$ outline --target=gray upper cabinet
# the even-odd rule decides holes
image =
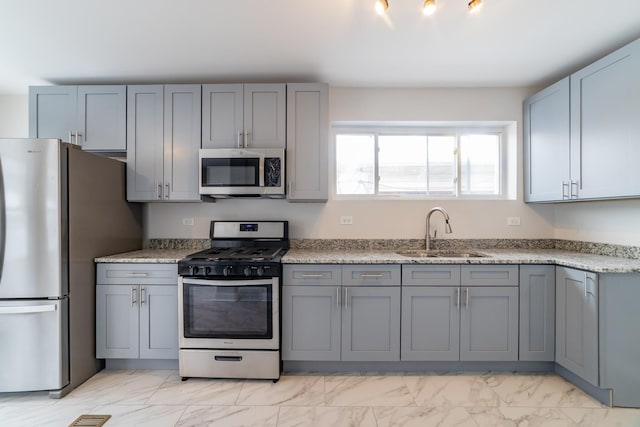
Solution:
[[[637,138],[640,133],[640,83],[640,38],[538,93],[524,102],[524,145],[525,191],[524,198],[526,202],[546,202],[635,197],[640,196],[640,170],[635,163],[640,156],[640,145]]]
[[[235,84],[231,85],[209,84],[202,86],[202,148],[286,148],[286,84]]]
[[[557,363],[597,387],[599,383],[598,330],[598,279],[597,274],[564,267],[556,267],[556,355],[555,359]]]
[[[78,144],[87,151],[123,152],[127,149],[126,120],[126,87],[122,85],[99,85],[95,86],[33,86],[29,88],[29,138],[56,138]]]
[[[634,42],[618,50],[598,61],[571,75],[571,108],[572,180],[575,184],[578,198],[583,199],[614,198],[636,196],[640,195],[640,170],[637,166],[637,161],[640,157],[640,70],[640,38]]]
[[[313,201],[322,202],[328,200],[328,85],[324,83],[287,84],[287,177],[288,183],[287,196],[289,201]]]
[[[520,269],[520,335],[519,360],[534,361],[555,361],[555,265],[522,265]]]
[[[129,201],[200,201],[198,186],[198,152],[200,145],[201,85],[139,85],[128,87],[127,129],[129,142],[127,152],[127,196]]]
[[[524,101],[524,177],[525,189],[524,198],[525,202],[558,201],[569,198],[570,186],[570,162],[570,109],[569,96],[570,82],[569,76]]]

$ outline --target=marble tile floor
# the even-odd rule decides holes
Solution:
[[[176,371],[144,370],[115,371],[108,370],[100,372],[62,399],[49,399],[46,393],[0,393],[0,427],[27,426],[66,427],[81,414],[109,414],[113,416],[104,427],[129,426],[213,426],[217,427],[238,426],[246,427],[259,426],[287,427],[302,426],[334,427],[353,426],[401,427],[410,426],[528,426],[640,426],[640,409],[609,408],[602,405],[554,374],[462,374],[440,375],[408,374],[290,374],[282,376],[278,384],[268,381],[192,379],[182,383]]]

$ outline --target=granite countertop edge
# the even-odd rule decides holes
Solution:
[[[282,259],[282,264],[423,264],[427,265],[450,264],[462,265],[503,264],[557,265],[603,273],[640,273],[640,260],[590,254],[553,249],[544,249],[522,250],[515,249],[493,250],[472,250],[485,256],[477,258],[420,258],[403,256],[391,251],[375,250],[363,251],[291,249]],[[130,252],[95,258],[95,262],[100,263],[175,263],[197,250],[191,249],[143,249]]]

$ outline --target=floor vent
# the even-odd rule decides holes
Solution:
[[[107,420],[111,418],[111,415],[90,415],[84,414],[80,416],[69,425],[69,427],[99,427],[104,425],[107,421]]]

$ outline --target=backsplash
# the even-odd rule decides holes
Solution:
[[[436,239],[431,242],[433,249],[438,250],[457,251],[467,249],[554,249],[597,255],[612,256],[633,259],[640,259],[640,247],[610,244],[552,239]],[[424,239],[291,239],[291,249],[318,250],[393,251],[404,249],[424,249],[425,243]],[[144,247],[150,249],[194,249],[194,251],[210,248],[210,239],[150,239],[144,242]]]

